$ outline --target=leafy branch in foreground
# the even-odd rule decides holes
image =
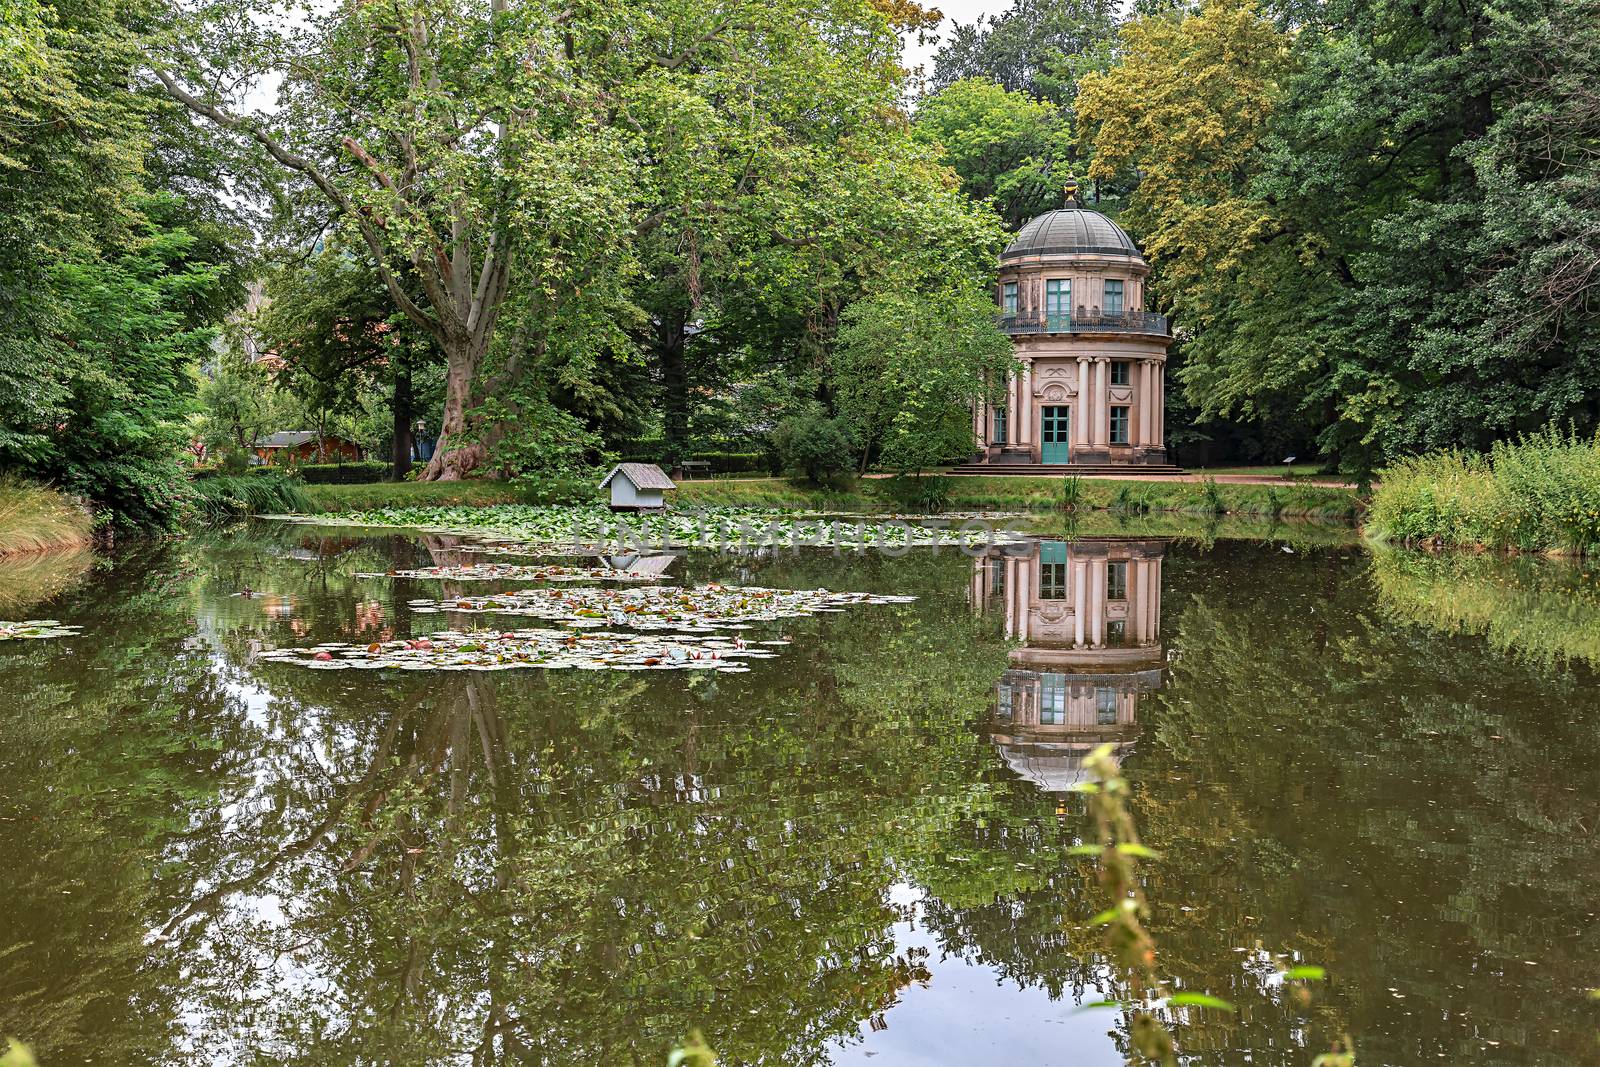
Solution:
[[[1086,795],[1099,842],[1076,846],[1071,853],[1098,858],[1100,881],[1112,905],[1091,921],[1105,927],[1105,947],[1127,977],[1127,1000],[1099,1002],[1086,1007],[1119,1007],[1129,1014],[1129,1034],[1133,1050],[1129,1063],[1153,1062],[1168,1067],[1178,1064],[1176,1044],[1170,1029],[1149,1007],[1179,1007],[1233,1012],[1233,1004],[1204,992],[1173,991],[1158,971],[1156,944],[1147,926],[1151,914],[1138,871],[1139,861],[1160,859],[1159,854],[1142,843],[1126,798],[1130,789],[1110,744],[1102,744],[1084,760],[1096,780],[1076,787]],[[1326,971],[1314,965],[1295,965],[1281,971],[1284,984],[1302,1008],[1310,1004],[1309,982],[1324,980]],[[1341,1036],[1330,1051],[1315,1058],[1312,1067],[1355,1067],[1354,1046],[1347,1034]]]

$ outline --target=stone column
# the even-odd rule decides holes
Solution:
[[[1080,558],[1072,558],[1070,570],[1072,576],[1074,603],[1074,648],[1082,648],[1085,640],[1085,615],[1087,604],[1087,561]]]
[[[1107,587],[1107,562],[1104,556],[1091,561],[1092,587],[1090,591],[1090,646],[1097,649],[1103,647],[1105,636],[1105,610]]]
[[[1138,396],[1138,405],[1140,409],[1139,424],[1139,445],[1147,447],[1153,446],[1156,438],[1155,418],[1155,361],[1145,360],[1141,362],[1141,386]]]
[[[1020,560],[1018,573],[1021,580],[1017,598],[1019,607],[1019,623],[1016,638],[1024,642],[1028,641],[1030,634],[1030,623],[1036,567],[1034,560]]]
[[[1109,361],[1107,357],[1096,357],[1095,362],[1094,414],[1092,427],[1093,443],[1097,446],[1106,446],[1109,442],[1109,406],[1107,398],[1109,371]]]
[[[1000,595],[1000,608],[1005,616],[1005,638],[1009,641],[1016,637],[1016,588],[1018,584],[1016,577],[1016,557],[1000,557],[1000,564],[1005,570],[1005,578]]]
[[[1091,393],[1090,359],[1086,356],[1078,356],[1077,361],[1077,404],[1072,414],[1071,437],[1072,443],[1076,445],[1085,445],[1089,443],[1088,428],[1091,420],[1089,413],[1089,400]]]
[[[1032,358],[1023,360],[1019,407],[1015,413],[1017,424],[1017,444],[1031,445],[1033,441],[1032,426]]]

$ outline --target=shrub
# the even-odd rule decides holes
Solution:
[[[1569,548],[1581,551],[1600,544],[1600,434],[1584,440],[1575,433],[1564,433],[1552,425],[1538,432],[1520,437],[1516,442],[1497,442],[1492,449],[1491,464],[1501,500],[1508,504],[1516,520],[1511,535],[1519,548]]]
[[[853,439],[840,421],[816,412],[791,417],[782,421],[774,432],[774,443],[785,471],[794,476],[801,476],[814,484],[821,485],[839,481],[854,468]]]
[[[768,461],[765,454],[758,452],[733,452],[710,451],[695,453],[688,458],[695,460],[707,462],[711,473],[720,474],[765,472],[768,468]]]
[[[194,484],[196,507],[202,517],[211,521],[234,519],[256,514],[303,513],[313,509],[313,504],[300,484],[279,470],[261,469],[242,475],[219,474],[196,478]]]
[[[1500,495],[1487,458],[1452,450],[1397,460],[1382,472],[1368,518],[1369,528],[1382,538],[1409,542],[1438,538],[1450,544],[1502,544],[1508,529],[1501,506]]]
[[[1398,460],[1384,470],[1369,515],[1369,530],[1376,538],[1408,542],[1436,540],[1450,545],[1498,548],[1591,550],[1600,543],[1600,438],[1584,438],[1552,428],[1495,445],[1488,457],[1451,450]]]
[[[390,464],[378,461],[363,461],[350,463],[306,464],[293,469],[306,484],[369,484],[385,480],[390,472]]]
[[[953,480],[948,477],[936,475],[922,476],[901,475],[885,480],[880,486],[880,492],[898,508],[929,512],[938,512],[947,508],[950,500]]]
[[[91,520],[87,511],[53,489],[9,478],[0,478],[0,555],[50,550],[86,544],[90,537]]]
[[[1083,504],[1085,492],[1083,479],[1076,475],[1068,475],[1063,478],[1061,483],[1060,506],[1063,511],[1071,512],[1076,511],[1079,506]]]

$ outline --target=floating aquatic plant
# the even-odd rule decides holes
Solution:
[[[300,649],[279,649],[260,652],[256,659],[327,670],[350,669],[449,670],[569,669],[586,670],[715,670],[728,673],[749,671],[742,661],[776,656],[762,645],[788,643],[782,640],[748,642],[739,637],[691,639],[646,634],[548,629],[527,629],[511,631],[439,632],[421,638],[401,639],[363,645],[331,643]]]
[[[491,580],[569,582],[607,581],[652,582],[661,580],[662,576],[602,566],[525,565],[488,563],[408,569],[395,569],[384,572],[359,572],[357,578],[378,578],[439,579],[459,581],[487,581]]]
[[[591,552],[620,547],[695,547],[721,549],[744,547],[810,547],[897,548],[996,544],[1020,541],[1023,537],[976,519],[955,527],[933,527],[902,520],[849,520],[770,509],[720,508],[620,517],[601,507],[499,505],[484,507],[417,507],[381,509],[291,520],[326,525],[403,528],[517,543],[496,548],[533,554]]]
[[[0,641],[22,639],[48,639],[75,635],[82,631],[80,626],[63,624],[55,620],[44,619],[15,622],[0,621]]]
[[[480,612],[533,616],[574,626],[617,626],[640,630],[673,630],[697,632],[842,610],[849,606],[909,603],[916,597],[816,590],[782,590],[753,587],[729,587],[711,584],[689,588],[659,586],[627,589],[593,587],[528,589],[480,596],[410,601],[412,610],[423,613],[447,611]]]

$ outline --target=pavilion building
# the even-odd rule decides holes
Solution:
[[[1132,468],[1131,473],[1154,473],[1152,466],[1169,470],[1164,431],[1165,363],[1172,338],[1166,316],[1143,310],[1149,265],[1127,233],[1105,216],[1073,202],[1026,223],[1001,255],[997,294],[1001,326],[1011,337],[1022,369],[1007,384],[1003,401],[979,405],[973,414],[979,454],[957,472],[996,472],[996,468],[1063,466]]]

